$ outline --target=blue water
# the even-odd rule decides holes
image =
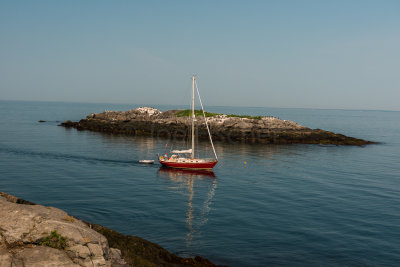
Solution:
[[[140,105],[128,105],[0,101],[0,190],[40,204],[58,207],[81,219],[100,224],[126,234],[140,236],[158,244],[181,256],[203,255],[216,263],[234,266],[355,266],[399,265],[400,258],[400,112],[261,108],[208,107],[208,111],[257,115],[271,115],[291,120],[312,128],[319,128],[379,142],[381,144],[358,147],[305,145],[277,146],[215,143],[220,162],[212,175],[161,169],[158,165],[139,165],[139,159],[153,159],[155,154],[164,152],[166,142],[171,140],[111,135],[63,128],[56,125],[63,120],[78,120],[93,112],[108,110],[126,110]],[[158,106],[162,110],[174,107]]]

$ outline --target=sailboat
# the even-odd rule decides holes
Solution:
[[[188,169],[203,170],[212,170],[217,163],[218,159],[212,139],[210,131],[205,114],[199,91],[197,87],[195,76],[192,76],[192,101],[191,106],[192,110],[191,119],[191,149],[181,150],[171,150],[172,155],[168,157],[167,155],[161,156],[158,157],[160,163],[164,166],[172,168]],[[211,145],[214,153],[215,158],[195,158],[195,114],[194,109],[195,87],[197,91],[203,114]]]

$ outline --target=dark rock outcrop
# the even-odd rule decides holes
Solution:
[[[360,146],[373,143],[373,142],[318,129],[311,129],[300,125],[292,121],[284,120],[273,117],[238,117],[223,115],[216,115],[207,118],[214,141],[215,140],[231,142],[246,142],[268,144],[322,144],[345,145],[353,145]],[[189,133],[189,122],[187,117],[176,116],[179,110],[171,110],[164,112],[151,108],[139,108],[123,112],[119,111],[106,111],[102,113],[95,114],[91,114],[78,122],[67,121],[59,125],[69,128],[71,127],[81,130],[87,130],[115,134],[140,135],[145,135],[157,137],[178,138],[186,138]],[[208,139],[208,134],[203,119],[199,118],[196,123],[196,131],[199,139]]]
[[[93,229],[97,231],[106,237],[110,246],[117,248],[118,250],[122,252],[122,256],[127,263],[131,266],[183,266],[204,266],[206,267],[217,266],[205,258],[198,256],[191,258],[182,258],[170,253],[165,249],[158,245],[136,236],[126,236],[117,232],[100,225],[92,225]]]

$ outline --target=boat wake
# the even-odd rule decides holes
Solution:
[[[5,147],[0,147],[0,153],[8,154],[12,154],[21,156],[32,157],[38,157],[47,159],[60,160],[65,160],[79,162],[85,161],[86,163],[97,164],[103,163],[101,164],[107,163],[115,165],[115,164],[144,165],[139,163],[139,159],[127,160],[101,158],[95,157],[76,155],[60,153],[46,152],[39,152],[26,149],[22,149]]]

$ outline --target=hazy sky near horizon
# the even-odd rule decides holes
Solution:
[[[144,104],[186,104],[189,100],[190,80],[191,74],[197,74],[199,88],[206,105],[361,109],[400,110],[400,1],[376,0],[294,1],[217,0],[145,1],[7,1],[0,1],[0,99],[5,100],[96,102]]]

